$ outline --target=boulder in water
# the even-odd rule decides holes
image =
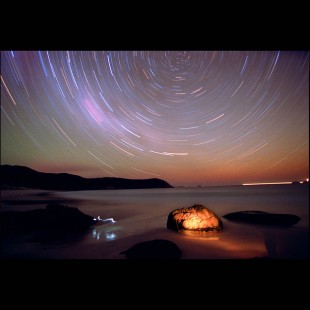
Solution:
[[[237,212],[229,213],[223,216],[225,218],[232,221],[241,222],[251,224],[255,224],[273,226],[279,226],[286,227],[291,226],[297,223],[301,219],[298,216],[290,214],[280,214],[270,213],[262,211],[256,211],[241,211]]]
[[[220,218],[212,211],[202,205],[194,205],[194,206],[186,208],[177,209],[171,212],[170,213],[167,220],[167,228],[177,231],[182,231],[186,230],[193,231],[205,231],[203,232],[212,231],[219,231],[223,229],[223,224]]]

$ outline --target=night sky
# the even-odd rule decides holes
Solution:
[[[223,185],[257,182],[300,181],[308,178],[309,164],[309,51],[48,51],[3,51],[1,55],[1,164],[22,165],[43,172],[65,172],[87,177],[119,177],[135,179],[162,178],[174,186]]]

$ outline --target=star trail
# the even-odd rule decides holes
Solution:
[[[42,172],[65,172],[87,177],[119,177],[137,179],[158,177],[165,180],[174,186],[220,185],[239,184],[254,182],[281,182],[308,179],[309,159],[309,51],[1,51],[1,164],[23,165]]]

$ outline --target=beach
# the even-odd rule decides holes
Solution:
[[[158,239],[170,240],[176,244],[182,252],[181,260],[190,260],[281,259],[309,259],[309,186],[278,185],[249,187],[243,186],[195,188],[182,188],[131,190],[65,191],[60,192],[39,190],[1,190],[1,211],[25,211],[43,208],[49,203],[54,202],[71,207],[77,208],[85,214],[104,219],[113,218],[115,222],[103,223],[78,234],[69,234],[67,238],[52,242],[34,242],[31,235],[27,235],[2,238],[1,251],[1,259],[42,259],[65,260],[69,259],[122,260],[126,259],[125,255],[120,253],[140,242]],[[179,233],[166,228],[168,214],[177,208],[188,207],[196,204],[201,204],[213,211],[220,217],[223,223],[223,230],[219,232],[197,233]],[[300,217],[300,222],[290,227],[275,227],[232,222],[223,218],[225,213],[252,210],[274,213],[294,214]]]

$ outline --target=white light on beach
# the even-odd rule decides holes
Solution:
[[[116,222],[113,218],[101,219],[99,215],[97,218],[97,219],[94,218],[94,220],[99,220],[99,221],[108,222],[115,223]]]
[[[117,222],[112,218],[108,218],[103,221],[108,221],[113,223]]]

